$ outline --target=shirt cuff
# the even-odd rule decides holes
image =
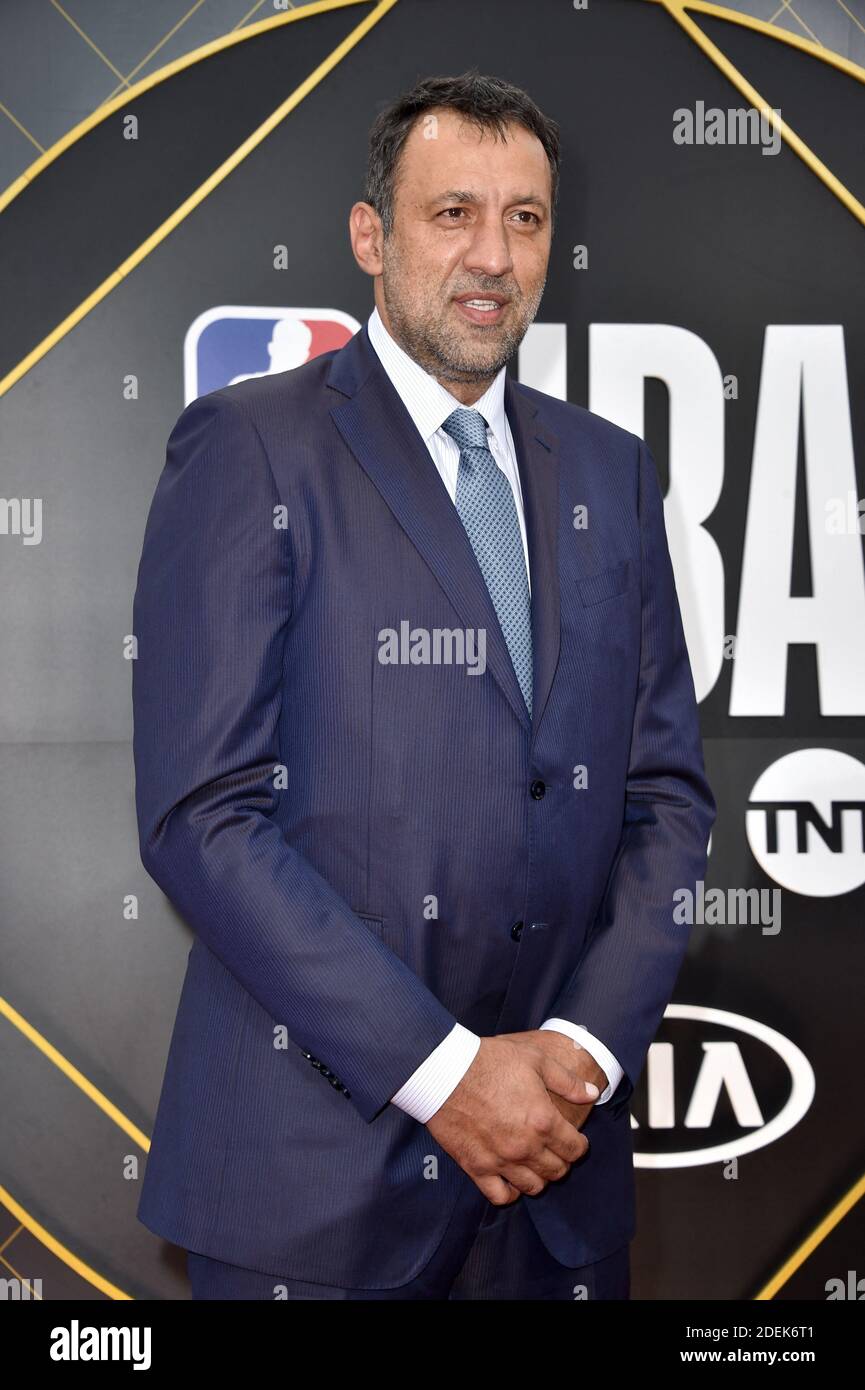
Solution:
[[[473,1061],[480,1046],[480,1037],[456,1022],[451,1031],[420,1065],[390,1101],[421,1123],[426,1123],[444,1103],[459,1083]]]
[[[596,1038],[584,1027],[559,1018],[551,1018],[542,1023],[541,1028],[560,1032],[568,1036],[588,1052],[605,1073],[608,1079],[608,1085],[595,1102],[595,1105],[603,1104],[611,1097],[624,1075],[623,1069],[608,1048]]]

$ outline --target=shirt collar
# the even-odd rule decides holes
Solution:
[[[369,338],[387,373],[398,392],[422,437],[427,444],[451,413],[463,405],[401,347],[386,328],[375,306],[367,322]],[[506,370],[503,366],[485,392],[472,406],[484,416],[500,448],[506,449],[506,418],[504,406],[504,394]]]

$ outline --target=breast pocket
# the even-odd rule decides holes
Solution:
[[[632,579],[631,562],[625,559],[612,566],[593,575],[585,577],[578,581],[578,587],[583,606],[589,606],[623,593],[630,588]]]

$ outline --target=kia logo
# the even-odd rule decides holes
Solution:
[[[773,1143],[793,1128],[808,1111],[815,1093],[814,1071],[802,1051],[781,1033],[750,1018],[715,1008],[672,1004],[666,1010],[659,1037],[650,1048],[643,1077],[633,1099],[631,1124],[635,1132],[634,1166],[638,1168],[677,1168],[723,1163]]]

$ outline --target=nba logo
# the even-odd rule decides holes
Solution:
[[[224,305],[212,308],[199,315],[188,328],[184,342],[184,403],[188,404],[200,396],[251,377],[275,374],[295,368],[325,352],[342,347],[361,326],[352,316],[335,309],[309,309]]]

